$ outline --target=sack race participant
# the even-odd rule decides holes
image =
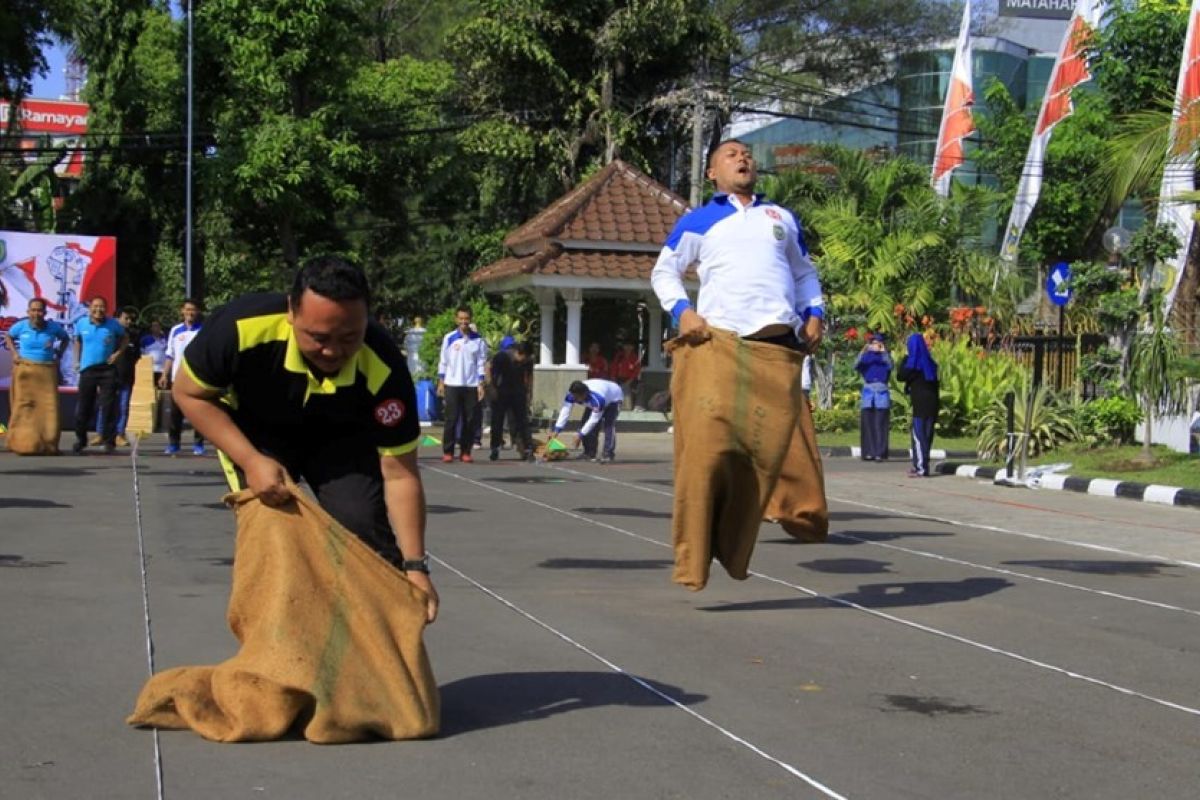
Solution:
[[[22,359],[14,363],[9,393],[10,401],[9,431],[7,438],[9,450],[20,455],[59,455],[58,444],[61,432],[57,392],[58,376],[58,366],[56,362],[48,363],[33,362]]]
[[[708,580],[711,558],[716,558],[734,579],[744,579],[764,513],[779,520],[789,534],[808,541],[823,541],[829,527],[821,468],[802,382],[803,357],[819,344],[823,328],[822,290],[798,221],[791,212],[753,193],[757,175],[751,150],[738,140],[725,140],[710,153],[707,175],[718,191],[706,205],[683,215],[666,241],[650,277],[654,291],[680,332],[672,344],[673,372],[671,383],[675,449],[675,493],[672,525],[675,548],[674,580],[690,589],[701,590]],[[687,293],[683,276],[693,264],[701,283],[695,309]]]
[[[237,654],[219,665],[178,667],[157,673],[143,687],[128,724],[168,729],[192,729],[208,740],[230,742],[280,739],[299,723],[305,738],[313,743],[342,743],[373,739],[406,739],[433,736],[439,729],[439,693],[421,637],[426,621],[426,594],[292,484],[293,501],[278,507],[267,506],[247,490],[225,498],[236,510],[238,528],[227,622],[241,645]]]

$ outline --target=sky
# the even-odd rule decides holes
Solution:
[[[68,49],[61,46],[52,46],[43,52],[50,67],[44,76],[34,78],[33,85],[32,97],[46,99],[56,99],[65,93],[65,77],[64,70]]]

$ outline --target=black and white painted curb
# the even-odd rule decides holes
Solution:
[[[1152,484],[1146,484],[1101,478],[1086,478],[1054,473],[1040,475],[1037,479],[1036,488],[1079,492],[1096,496],[1125,498],[1166,505],[1195,507],[1200,509],[1200,490]],[[1005,468],[990,467],[946,461],[936,465],[934,469],[938,474],[987,479],[1002,484],[1010,479]]]
[[[844,446],[822,447],[818,444],[818,448],[823,456],[830,457],[846,457],[861,458],[862,452],[861,446]],[[976,454],[972,452],[965,452],[949,451],[938,449],[931,449],[930,454],[931,460],[942,460],[950,458],[973,458]],[[891,449],[888,456],[889,460],[894,459],[898,461],[907,460],[912,457],[912,449]]]

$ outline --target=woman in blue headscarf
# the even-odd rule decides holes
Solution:
[[[855,362],[855,370],[862,376],[864,383],[861,393],[860,410],[860,431],[861,459],[869,461],[887,461],[889,452],[890,394],[888,383],[893,367],[892,359],[885,346],[883,334],[868,334],[867,343]]]
[[[911,477],[928,477],[930,473],[930,452],[934,436],[934,428],[940,407],[938,373],[938,368],[930,353],[922,333],[914,333],[908,337],[906,344],[907,356],[897,372],[898,379],[905,384],[905,391],[910,396],[912,409],[912,469],[907,474]]]

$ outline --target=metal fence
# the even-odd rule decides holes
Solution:
[[[1031,370],[1034,386],[1049,384],[1059,391],[1074,384],[1083,356],[1094,353],[1109,340],[1102,334],[1064,335],[1044,335],[1039,331],[1032,335],[1007,338],[998,348],[1010,353],[1023,366]],[[1081,388],[1084,398],[1096,397],[1098,388],[1093,382],[1084,381]]]

